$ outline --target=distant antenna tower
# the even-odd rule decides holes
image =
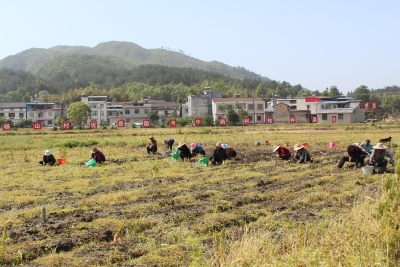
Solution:
[[[206,88],[208,86],[208,82],[206,82]]]

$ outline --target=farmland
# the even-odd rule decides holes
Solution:
[[[356,265],[369,259],[382,263],[388,263],[386,249],[376,248],[364,251],[360,260],[358,247],[348,245],[355,242],[379,246],[384,237],[377,234],[360,241],[363,234],[352,236],[351,225],[380,233],[372,218],[363,220],[363,216],[375,207],[382,193],[382,182],[393,174],[366,176],[358,169],[336,167],[348,144],[369,139],[375,145],[380,138],[392,136],[394,142],[389,150],[394,156],[400,138],[399,125],[394,124],[360,125],[311,125],[256,127],[237,127],[94,130],[51,131],[47,128],[40,131],[20,130],[0,133],[0,178],[0,226],[8,225],[3,265],[54,266],[214,266],[227,265],[250,266],[254,265],[333,266],[340,262],[343,266]],[[180,142],[201,144],[209,157],[216,142],[227,143],[236,149],[238,156],[226,164],[218,166],[197,166],[197,158],[184,162],[171,162],[171,152],[160,146],[164,138],[174,138],[175,146]],[[266,139],[272,144],[307,142],[314,164],[295,164],[277,160],[271,146],[264,145]],[[81,162],[88,160],[93,145],[105,154],[107,161],[103,166],[88,168]],[[57,158],[66,158],[66,164],[54,167],[38,165],[46,148]],[[144,151],[151,133],[159,143],[159,152],[153,157]],[[323,249],[305,245],[313,238],[318,239]],[[47,223],[42,223],[40,217],[42,206],[47,208]],[[336,148],[328,148],[330,140],[336,142]],[[332,237],[327,232],[340,236],[340,242]],[[338,249],[335,253],[330,252],[330,245]],[[260,146],[253,145],[257,141],[261,142]],[[388,172],[394,172],[390,165]]]

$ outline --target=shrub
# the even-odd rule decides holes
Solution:
[[[132,128],[136,128],[136,126],[133,122],[130,126]]]
[[[103,126],[102,129],[105,130],[109,127],[106,126]]]
[[[53,126],[52,131],[57,131],[58,129],[58,127],[57,126]]]
[[[73,139],[71,140],[65,141],[65,142],[59,145],[59,146],[64,147],[72,148],[77,147],[90,147],[95,146],[100,142],[93,140],[79,140]]]

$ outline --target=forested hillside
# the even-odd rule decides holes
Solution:
[[[136,44],[128,42],[119,42],[113,41],[100,44],[92,48],[81,46],[58,46],[47,49],[42,49],[32,48],[12,56],[0,60],[0,68],[5,68],[35,72],[40,69],[43,65],[58,57],[66,55],[87,55],[112,56],[120,59],[133,66],[156,64],[179,67],[188,67],[218,72],[232,77],[241,78],[247,78],[267,80],[269,79],[261,76],[242,67],[233,67],[216,61],[206,62],[189,56],[181,52],[176,52],[163,49],[145,49]]]
[[[111,56],[77,55],[68,55],[58,57],[42,66],[36,73],[0,68],[0,102],[29,101],[36,93],[41,100],[51,102],[63,97],[69,102],[79,101],[79,95],[83,91],[88,94],[97,95],[108,95],[111,101],[136,101],[150,96],[152,99],[181,102],[186,102],[188,95],[202,93],[207,82],[215,90],[223,91],[225,97],[230,97],[239,92],[244,98],[254,96],[268,98],[273,94],[280,97],[297,96],[306,91],[299,85],[292,86],[290,83],[273,81],[268,79],[234,78],[217,72],[187,67],[183,68],[158,65],[143,65],[134,67],[119,58]]]

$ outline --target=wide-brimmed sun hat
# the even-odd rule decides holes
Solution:
[[[279,148],[280,146],[275,145],[273,148],[273,152],[276,152]]]
[[[93,147],[91,151],[91,153],[95,153],[99,151],[96,147]]]
[[[292,148],[296,151],[302,149],[304,146],[299,143],[297,144]]]
[[[197,144],[195,143],[191,143],[190,148],[191,146],[191,150],[194,150],[197,146]]]
[[[46,156],[50,156],[51,154],[50,150],[46,150],[44,155]]]
[[[186,144],[182,142],[179,142],[178,148],[179,147],[181,147]]]
[[[222,144],[219,142],[217,142],[215,146],[218,147],[222,148]]]
[[[153,135],[150,135],[149,139],[154,139]]]
[[[371,148],[376,149],[385,149],[388,148],[381,143],[377,143],[376,145]]]

